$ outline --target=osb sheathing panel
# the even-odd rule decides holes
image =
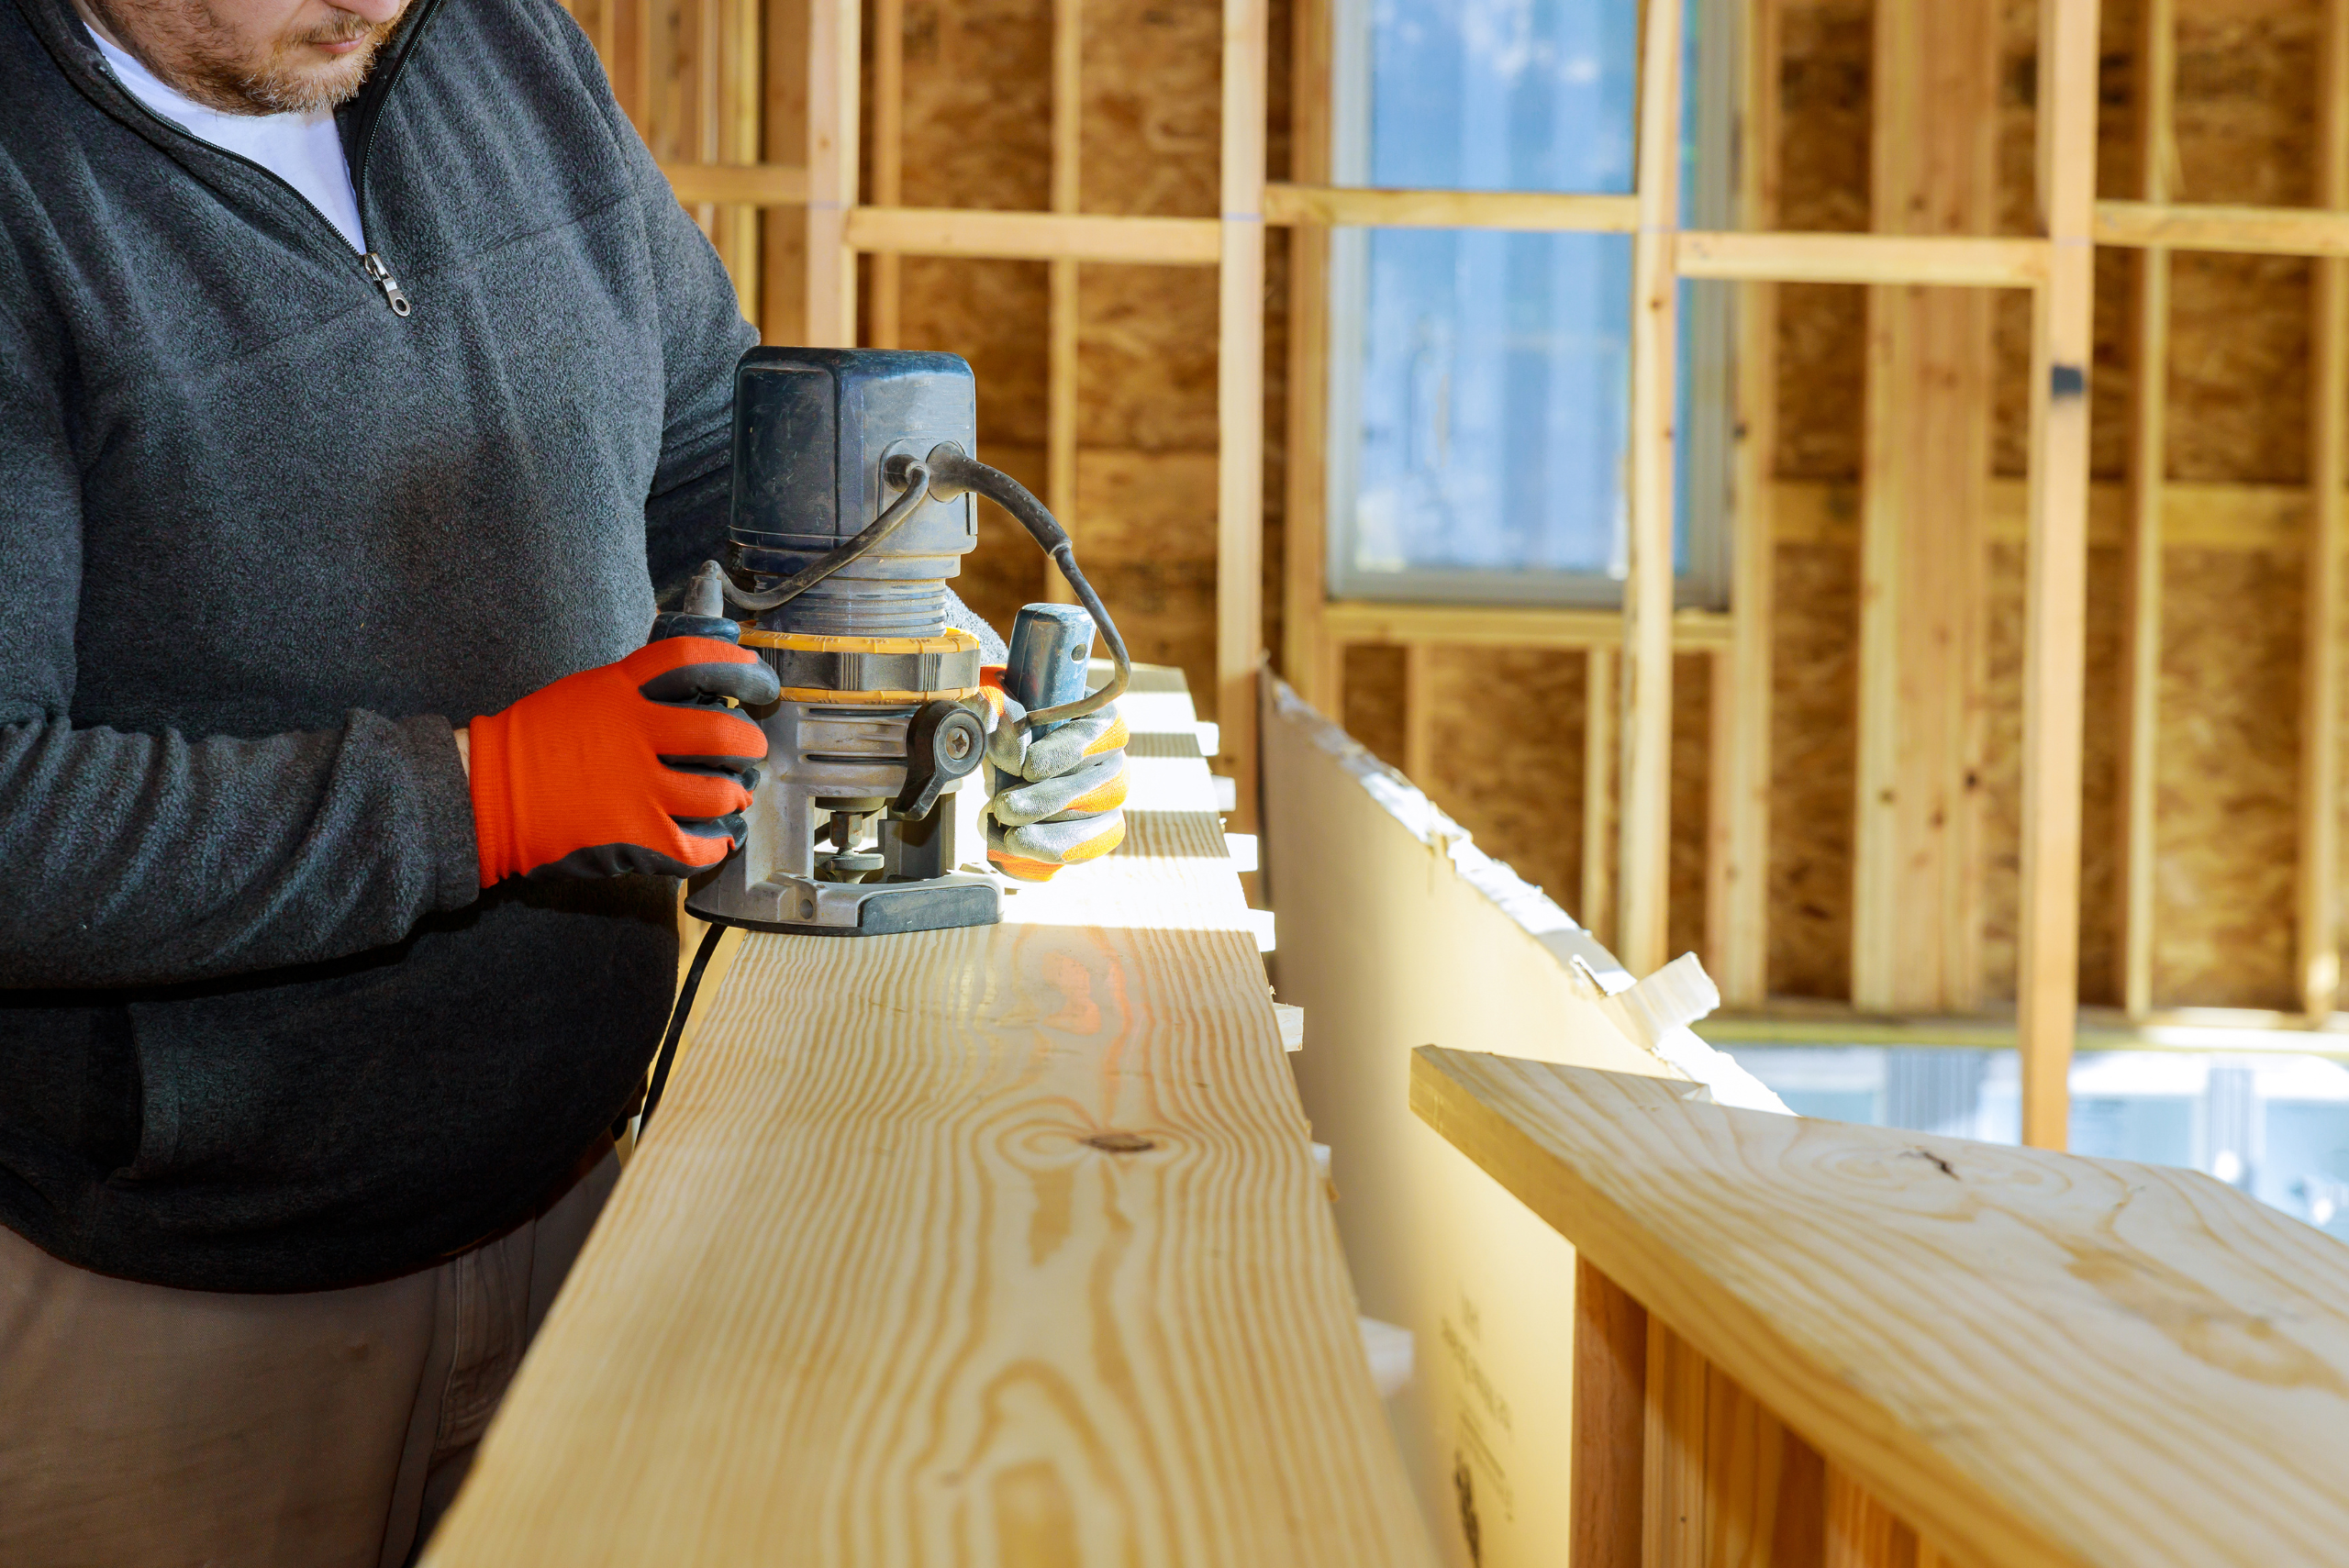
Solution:
[[[2301,564],[2295,559],[2254,552],[2192,550],[2171,552],[2162,666],[2154,987],[2157,1004],[2286,1007],[2293,1005],[2292,962],[2296,879],[2297,717],[2299,689]]]
[[[1709,726],[1712,661],[1709,655],[1681,655],[1675,658],[1672,750],[1673,774],[1667,945],[1670,955],[1703,951],[1705,944],[1705,893],[1709,773]],[[1575,900],[1562,899],[1570,908]]]
[[[1081,559],[1138,657],[1182,664],[1204,717],[1214,717],[1218,279],[1214,269],[1091,265],[1079,270],[1078,502],[1070,519]],[[1050,206],[1052,0],[907,0],[904,200],[909,205],[1034,210]],[[1085,0],[1084,15],[1080,207],[1100,213],[1208,217],[1219,211],[1220,7],[1214,0]],[[1022,482],[1042,489],[1049,289],[1044,263],[907,259],[904,262],[903,342],[970,357],[979,379],[982,447],[1030,462]],[[1286,247],[1274,245],[1267,259],[1266,646],[1279,647]],[[1041,565],[1024,536],[992,508],[963,584],[974,606],[999,625],[1042,591]],[[1288,6],[1275,0],[1270,20],[1270,169],[1286,172]]]
[[[2001,12],[1997,151],[2000,232],[2018,235],[2038,233],[2035,163],[2037,7],[2028,0],[2005,0]],[[2137,261],[2130,252],[2099,250],[2096,261],[2091,414],[2091,472],[2113,479],[2126,473],[2129,450],[2133,317],[2131,303]],[[2133,195],[2141,187],[2134,114],[2137,8],[2130,0],[2111,0],[2099,8],[2101,49],[2098,189],[2108,195]],[[1995,386],[1992,442],[1994,473],[2021,476],[2028,468],[2032,295],[2026,290],[2000,290],[1994,306]]]
[[[2021,692],[2025,551],[2019,542],[1997,541],[1989,547],[1987,574],[1986,708],[1980,767],[1984,890],[1983,952],[1986,1001],[2011,1001],[2017,991],[2021,828]],[[2095,549],[2089,561],[2081,903],[2078,984],[2084,1004],[2117,1005],[2120,999],[2121,880],[2121,658],[2123,626],[2122,557],[2118,550]]]
[[[1381,645],[1356,645],[1347,649],[1344,655],[1341,723],[1346,731],[1382,761],[1400,771],[1405,764],[1402,695],[1405,681],[1404,651],[1398,647]],[[1487,845],[1489,852],[1500,852]]]
[[[2208,641],[2229,654],[2165,676],[2156,985],[2165,1003],[2278,1005],[2286,993],[2291,918],[2299,573],[2283,559],[2172,554],[2165,659],[2176,667],[2182,645]],[[1851,859],[1852,554],[1847,545],[1781,546],[1771,888],[1771,988],[1785,995],[1847,995]],[[2295,483],[2305,478],[2308,265],[2290,259],[2179,254],[2174,260],[2168,473],[2177,481]],[[2315,6],[2305,0],[2178,0],[2181,201],[2305,203],[2310,188]],[[1868,6],[1828,0],[1787,12],[1781,145],[1783,220],[1787,228],[1854,229],[1867,226]],[[1863,298],[1859,289],[1781,289],[1778,476],[1845,481],[1859,472]],[[2118,552],[2098,551],[2091,562],[2080,980],[2084,1001],[2115,1000],[2120,935],[2119,659],[2122,608]],[[1990,561],[1984,723],[1986,995],[2014,995],[2020,783],[2022,553],[2000,544]],[[2128,465],[2135,255],[2107,250],[2098,260],[2091,463],[2099,477],[2120,478]],[[1998,155],[2003,231],[2032,232],[2036,6],[2011,0],[2004,6]],[[2134,4],[2104,6],[2099,186],[2116,196],[2138,190]],[[1997,307],[1994,470],[2018,477],[2027,470],[2030,296],[2005,290]],[[2240,735],[2263,729],[2264,757],[2248,745],[2187,739]],[[2264,932],[2237,953],[2238,933]]]
[[[1867,229],[1870,219],[1868,167],[1871,9],[1865,2],[1830,0],[1789,6],[1783,20],[1779,222],[1787,229],[1851,232]],[[1779,477],[1845,481],[1856,477],[1860,462],[1865,353],[1865,290],[1846,285],[1786,285],[1778,291],[1776,471]]]
[[[1857,551],[1842,546],[1783,544],[1776,550],[1778,615],[1774,628],[1768,984],[1772,994],[1830,998],[1848,997],[1851,942],[1856,706]]]
[[[1478,846],[1545,891],[1569,913],[1580,913],[1581,856],[1587,654],[1543,650],[1500,650],[1435,645],[1427,651],[1431,717],[1429,769],[1411,781],[1473,836]],[[1683,654],[1675,660],[1669,944],[1675,953],[1700,949],[1703,941],[1710,657]],[[1376,755],[1401,770],[1405,765],[1404,652],[1398,648],[1367,645],[1349,649],[1345,673],[1347,728]]]
[[[1430,650],[1434,715],[1431,777],[1412,781],[1475,837],[1475,842],[1573,913],[1580,902],[1582,787],[1586,657],[1574,652],[1436,647]]]

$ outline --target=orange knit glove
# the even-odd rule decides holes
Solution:
[[[723,697],[758,706],[778,699],[778,680],[758,654],[711,638],[678,637],[654,641],[618,662],[569,675],[470,725],[470,781],[483,886],[514,876],[606,876],[629,873],[684,875],[719,863],[744,834],[743,813],[768,743],[758,726],[719,706]]]

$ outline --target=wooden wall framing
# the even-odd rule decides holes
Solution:
[[[858,54],[863,0],[766,0],[763,148],[741,83],[696,66],[717,112],[692,111],[693,132],[647,128],[679,192],[720,239],[739,278],[756,275],[763,231],[764,290],[744,295],[774,332],[844,342],[855,333],[856,257],[871,255],[873,339],[894,335],[889,282],[898,255],[1034,258],[1053,263],[1048,492],[1071,508],[1077,261],[1217,267],[1222,295],[1217,670],[1226,761],[1248,779],[1252,704],[1231,700],[1252,678],[1259,638],[1262,228],[1287,227],[1291,284],[1281,664],[1324,711],[1341,711],[1347,648],[1399,642],[1430,691],[1428,650],[1458,644],[1591,650],[1591,741],[1582,772],[1608,851],[1585,855],[1583,911],[1639,970],[1659,965],[1670,817],[1669,699],[1673,651],[1710,659],[1705,946],[1732,1006],[1764,1002],[1768,934],[1771,541],[1797,522],[1769,469],[1774,294],[1781,284],[1857,283],[1886,290],[2009,288],[2030,293],[2033,325],[2027,591],[2020,1013],[2039,1140],[2060,1138],[2063,1075],[2076,1019],[2085,559],[2091,511],[2086,453],[2089,285],[2096,246],[2144,252],[2132,334],[2142,363],[2162,362],[2170,255],[2182,249],[2319,258],[2310,350],[2312,518],[2298,536],[2308,563],[2300,789],[2299,992],[2311,1022],[2330,1017],[2337,994],[2339,653],[2349,411],[2349,53],[2343,0],[2325,0],[2317,206],[2289,208],[2180,203],[2168,179],[2172,0],[2146,0],[2140,115],[2154,153],[2127,196],[2099,200],[2094,187],[2097,7],[2093,0],[2048,0],[2040,61],[2038,217],[2034,233],[1780,231],[1770,161],[1751,157],[1739,172],[1743,228],[1678,232],[1665,149],[1678,50],[1654,47],[1677,28],[1675,7],[1651,7],[1643,72],[1640,189],[1630,196],[1337,188],[1330,180],[1329,0],[1292,6],[1293,179],[1264,183],[1264,0],[1224,0],[1224,200],[1217,218],[1136,217],[1082,212],[1075,199],[1076,0],[1056,0],[1051,210],[1018,212],[906,207],[892,143],[901,117],[875,104],[870,201],[858,188]],[[1732,611],[1672,615],[1652,550],[1636,552],[1626,615],[1331,601],[1322,533],[1329,229],[1351,224],[1622,232],[1642,258],[1631,507],[1649,535],[1670,513],[1672,278],[1725,279],[1741,284]],[[2154,728],[2163,605],[2160,539],[2204,500],[2166,478],[2162,376],[2138,377],[2125,534],[2129,549],[2119,991],[2138,1015],[2152,1007]],[[658,111],[650,61],[666,47],[640,0],[576,0],[631,113]],[[1745,147],[1774,147],[1780,0],[1747,0],[1741,12]],[[756,48],[757,0],[703,0],[663,23]],[[806,150],[796,161],[791,66],[794,27],[804,39]],[[804,285],[788,306],[776,296],[804,230]],[[874,81],[885,96],[896,73],[887,40],[876,38]],[[869,0],[885,32],[904,0]],[[1424,751],[1434,732],[1424,720],[1403,727]],[[762,210],[764,229],[727,217]]]
[[[1254,684],[1262,650],[1264,164],[1268,49],[1266,0],[1222,0],[1222,177],[1219,217],[1187,218],[1089,213],[1079,210],[1082,0],[1054,0],[1051,206],[1039,212],[903,206],[905,0],[767,0],[766,145],[762,152],[755,113],[744,136],[674,145],[625,86],[631,72],[650,78],[650,22],[602,26],[605,15],[650,17],[642,0],[573,0],[682,201],[765,209],[785,227],[800,208],[804,251],[766,234],[782,264],[763,269],[770,294],[796,280],[800,301],[745,297],[745,310],[776,335],[817,345],[856,345],[894,346],[901,331],[903,256],[1045,261],[1050,271],[1045,499],[1083,544],[1076,505],[1079,263],[1210,267],[1219,274],[1216,689],[1223,771],[1240,780],[1235,826],[1249,827],[1255,814]],[[751,31],[725,48],[680,51],[687,61],[758,61],[757,0],[698,0],[704,7],[735,7],[751,18]],[[868,3],[874,18],[869,200],[864,179],[863,31]],[[740,258],[719,244],[738,280],[763,275],[754,252]],[[1055,569],[1041,568],[1039,588],[1052,597],[1070,597]],[[797,140],[783,121],[805,123],[804,162],[790,159]],[[866,308],[860,310],[859,258],[871,257]],[[804,61],[804,98],[788,76]],[[777,39],[805,37],[799,58]]]

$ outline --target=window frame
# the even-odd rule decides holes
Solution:
[[[1366,573],[1353,567],[1371,228],[1344,225],[1330,229],[1324,426],[1324,594],[1333,601],[1617,609],[1624,600],[1628,518],[1619,510],[1607,569],[1601,573],[1423,568]],[[1682,281],[1677,386],[1685,434],[1675,449],[1675,511],[1687,534],[1686,567],[1675,573],[1675,607],[1725,610],[1730,594],[1736,285]],[[1695,92],[1684,95],[1683,224],[1720,228],[1735,227],[1737,198],[1738,36],[1743,7],[1737,0],[1686,0],[1692,23]],[[1365,187],[1369,172],[1372,10],[1377,0],[1330,0],[1330,176],[1334,185]]]

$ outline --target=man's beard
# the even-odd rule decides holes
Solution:
[[[399,16],[379,25],[345,11],[325,24],[276,39],[257,50],[245,45],[204,0],[88,0],[110,31],[158,77],[199,104],[231,114],[310,113],[335,107],[357,95],[381,46],[398,24]],[[321,61],[307,55],[307,45],[363,39],[349,53]]]

